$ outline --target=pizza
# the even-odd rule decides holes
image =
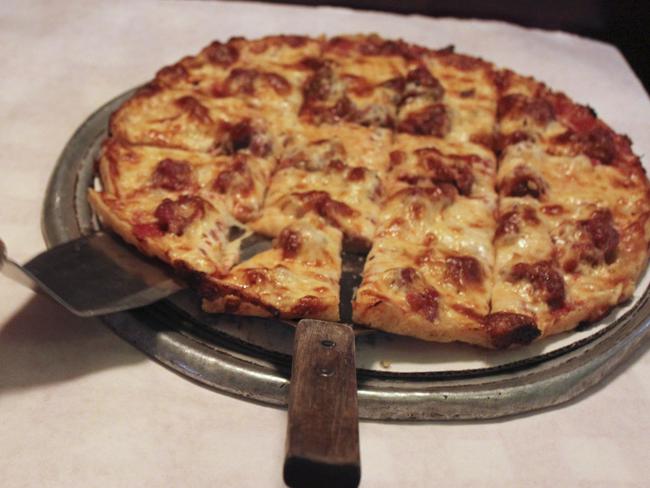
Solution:
[[[89,191],[89,201],[102,222],[142,252],[171,264],[197,289],[208,312],[297,319],[307,317],[339,321],[342,252],[366,255],[362,278],[352,300],[353,322],[364,326],[436,342],[459,341],[495,349],[524,344],[598,319],[631,297],[647,263],[650,238],[650,184],[628,138],[613,131],[593,111],[534,79],[454,51],[453,47],[431,49],[370,34],[314,38],[278,35],[255,40],[237,38],[215,43],[159,71],[153,80],[141,87],[113,114],[98,163],[99,185]],[[258,234],[273,239],[270,247],[247,259],[240,257],[248,237]]]

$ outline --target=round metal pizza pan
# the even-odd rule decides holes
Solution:
[[[640,344],[650,329],[650,292],[646,288],[624,314],[612,319],[584,338],[546,353],[537,353],[502,364],[462,369],[426,368],[413,372],[394,372],[368,368],[358,368],[360,418],[382,420],[439,420],[496,418],[541,409],[571,400],[599,382]],[[285,325],[262,319],[222,316],[203,321],[186,314],[170,301],[163,301],[149,307],[102,317],[103,321],[119,336],[146,354],[191,380],[225,393],[271,405],[286,406],[291,364],[290,353],[270,349],[233,332],[249,325],[253,335],[263,327],[266,334],[280,334],[290,341],[293,331]],[[101,142],[106,135],[109,116],[133,91],[129,91],[102,106],[83,123],[68,142],[55,167],[46,193],[43,211],[42,229],[48,248],[93,231],[98,226],[84,196],[94,181],[94,164]]]

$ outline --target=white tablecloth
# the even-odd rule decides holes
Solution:
[[[94,109],[117,94],[148,79],[161,66],[197,50],[215,38],[283,32],[318,33],[373,31],[433,46],[456,44],[459,50],[474,53],[542,79],[597,109],[616,129],[631,134],[638,154],[650,153],[650,105],[645,93],[615,48],[560,33],[529,31],[499,23],[454,21],[347,11],[230,3],[186,2],[31,2],[4,0],[0,5],[0,233],[15,260],[24,261],[44,249],[39,220],[46,183],[58,155],[75,129]],[[228,397],[193,384],[152,361],[109,332],[99,321],[75,318],[56,305],[0,277],[0,485],[4,487],[32,486],[101,487],[169,486],[280,487],[287,412]],[[649,486],[648,429],[650,422],[650,357],[647,343],[606,381],[570,405],[500,421],[420,424],[361,422],[360,430],[364,487],[477,486],[586,486]]]

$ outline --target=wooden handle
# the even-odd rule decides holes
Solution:
[[[306,319],[298,323],[295,336],[291,382],[290,386],[286,454],[284,466],[284,480],[291,488],[312,487],[357,487],[360,481],[360,466],[354,332],[349,325]]]

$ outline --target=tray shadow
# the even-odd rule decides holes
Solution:
[[[29,388],[68,381],[106,369],[132,364],[146,359],[146,357],[117,337],[97,319],[88,319],[77,317],[46,297],[35,295],[0,327],[0,356],[2,363],[0,370],[0,395],[9,391]]]

